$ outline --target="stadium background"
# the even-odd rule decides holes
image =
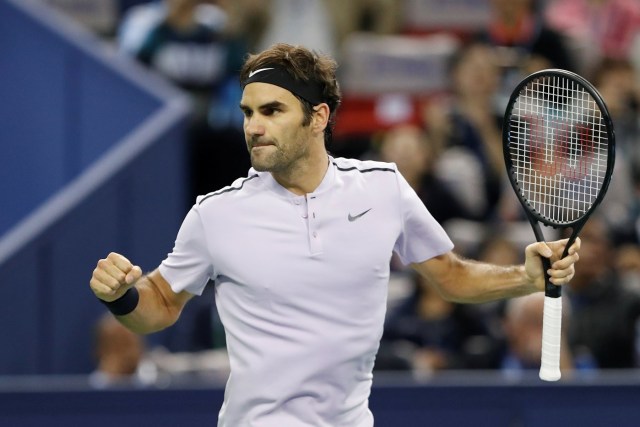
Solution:
[[[110,251],[125,253],[148,271],[170,250],[177,230],[188,205],[188,166],[184,137],[189,121],[189,106],[184,94],[156,75],[119,54],[95,34],[40,1],[0,0],[0,196],[0,287],[2,294],[0,317],[0,426],[40,425],[43,421],[71,425],[132,425],[136,423],[160,425],[212,425],[222,397],[220,378],[190,375],[146,390],[95,391],[84,379],[94,368],[92,327],[103,310],[86,286],[96,261]],[[543,384],[527,374],[513,379],[494,373],[446,373],[430,378],[380,374],[370,402],[379,425],[474,425],[478,426],[637,425],[640,372],[633,372],[599,373],[553,385]],[[347,94],[339,136],[350,135],[357,145],[359,134],[385,128],[398,114],[411,121],[413,99],[405,96],[408,91],[426,97],[444,89],[446,77],[443,59],[456,45],[455,39],[438,35],[427,39],[352,37],[342,82]],[[486,17],[486,1],[441,2],[438,14],[412,14],[416,21],[427,19],[453,31],[481,25]],[[153,335],[149,344],[181,350],[175,331]],[[370,75],[362,64],[391,64]],[[426,10],[439,2],[423,1]],[[118,6],[125,8],[137,3],[124,1]],[[399,46],[412,52],[403,58]],[[359,152],[355,145],[341,150]],[[381,107],[389,113],[376,114]]]

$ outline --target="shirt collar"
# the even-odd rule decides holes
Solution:
[[[250,175],[257,174],[266,187],[283,197],[288,198],[293,198],[304,197],[295,194],[286,189],[275,180],[270,172],[259,172],[251,168]],[[333,161],[334,161],[333,157],[328,156],[328,167],[323,179],[319,185],[312,193],[308,193],[308,195],[317,195],[331,189],[334,183],[336,175]]]

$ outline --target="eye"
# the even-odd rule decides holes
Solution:
[[[246,118],[248,118],[252,116],[252,110],[248,109],[242,109],[242,112]]]
[[[275,114],[281,111],[279,108],[275,107],[266,107],[262,109],[261,108],[261,113],[266,116],[270,116]]]

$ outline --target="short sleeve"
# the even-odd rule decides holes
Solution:
[[[189,212],[183,222],[179,231],[172,251],[160,265],[159,270],[174,292],[178,293],[184,291],[197,295],[201,295],[213,272],[204,230],[196,204]]]
[[[442,227],[433,217],[417,194],[401,174],[396,172],[399,191],[399,203],[402,226],[401,232],[393,249],[404,264],[419,263],[452,250],[454,245]]]

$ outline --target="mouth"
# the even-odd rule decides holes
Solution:
[[[268,142],[255,142],[250,145],[250,147],[252,150],[270,146],[274,146],[275,144]]]

